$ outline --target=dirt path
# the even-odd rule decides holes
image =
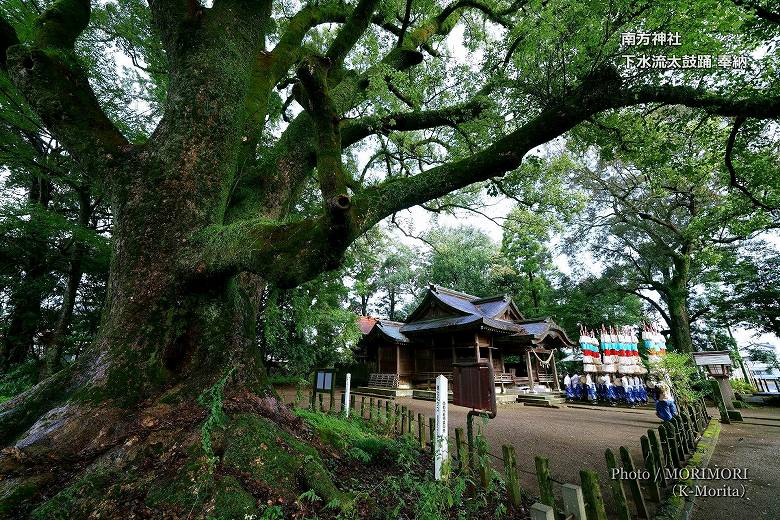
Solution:
[[[745,497],[698,497],[694,505],[693,520],[701,520],[748,519],[752,520],[775,519],[780,518],[780,494],[777,490],[780,479],[780,466],[777,459],[780,454],[780,408],[758,408],[743,411],[744,423],[734,423],[722,426],[720,438],[710,463],[710,468],[747,468],[748,480],[742,481],[732,480],[728,481],[712,480],[699,483],[716,488],[727,486],[734,488],[745,484]]]
[[[587,468],[594,469],[599,473],[605,495],[608,495],[608,475],[604,454],[605,448],[611,448],[616,452],[621,445],[629,449],[635,462],[641,461],[640,437],[650,428],[660,424],[652,411],[609,408],[539,408],[514,404],[499,405],[497,417],[489,422],[484,432],[492,453],[500,457],[502,444],[513,444],[516,450],[521,477],[521,484],[535,491],[537,487],[534,460],[535,454],[549,457],[552,477],[560,483],[570,482],[579,484],[579,470]],[[466,427],[467,408],[451,406],[449,412],[449,432],[454,439],[454,427]],[[400,398],[397,402],[429,417],[433,415],[434,407],[432,402]],[[494,458],[497,466],[501,466],[501,461]]]

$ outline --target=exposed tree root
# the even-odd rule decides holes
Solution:
[[[0,518],[54,519],[59,518],[242,518],[272,504],[280,504],[289,509],[303,491],[312,490],[327,502],[342,497],[324,466],[323,457],[330,457],[329,449],[287,408],[272,397],[261,397],[242,390],[235,390],[224,396],[224,413],[218,422],[207,420],[215,412],[192,400],[170,405],[158,400],[144,403],[134,414],[106,403],[98,407],[69,402],[51,409],[30,427],[15,445],[0,451]]]

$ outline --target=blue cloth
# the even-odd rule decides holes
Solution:
[[[613,401],[617,400],[617,396],[616,394],[615,387],[611,385],[607,387],[607,399],[611,401]]]
[[[592,401],[596,401],[597,397],[596,393],[596,389],[595,385],[590,384],[592,385],[587,385],[587,392],[588,400]]]
[[[571,384],[566,386],[566,398],[570,400],[574,399],[575,395],[574,390]]]
[[[677,408],[675,402],[672,400],[660,400],[656,402],[656,415],[664,421],[668,421],[672,420],[677,413]]]
[[[638,388],[639,392],[639,398],[642,403],[647,403],[648,399],[648,397],[646,389],[643,384]]]

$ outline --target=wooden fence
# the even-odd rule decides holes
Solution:
[[[696,446],[710,420],[704,400],[679,406],[678,415],[672,420],[650,429],[639,439],[643,455],[640,464],[636,464],[627,448],[621,445],[616,452],[609,448],[604,452],[609,473],[621,474],[621,478],[610,478],[608,488],[613,499],[615,511],[610,511],[610,517],[626,520],[637,518],[651,519],[648,503],[658,504],[672,489],[676,482],[673,478],[676,469],[683,468],[696,450]],[[608,518],[598,474],[590,469],[580,470],[580,484],[560,483],[560,497],[556,496],[547,457],[535,456],[535,463],[539,500],[530,507],[531,520],[604,520]],[[412,411],[385,398],[359,396],[351,395],[349,407],[362,417],[391,426],[397,434],[414,436],[422,449],[433,450],[434,419]],[[468,444],[463,428],[455,428],[452,468],[474,472],[477,483],[485,487],[489,484],[490,472],[485,443]],[[517,508],[521,507],[523,492],[520,483],[515,447],[511,445],[502,445],[502,456],[493,456],[502,462],[508,503]],[[345,412],[343,393],[338,411],[331,395],[328,412]],[[319,397],[319,411],[325,411],[322,393]]]

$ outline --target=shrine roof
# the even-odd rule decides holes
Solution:
[[[539,343],[549,336],[558,337],[567,345],[574,345],[565,333],[551,318],[525,320],[509,296],[501,295],[483,298],[435,285],[430,285],[422,301],[404,323],[367,317],[359,317],[360,328],[364,335],[376,333],[395,343],[410,343],[409,334],[443,331],[478,329],[486,330],[510,336],[524,337],[532,343]]]

